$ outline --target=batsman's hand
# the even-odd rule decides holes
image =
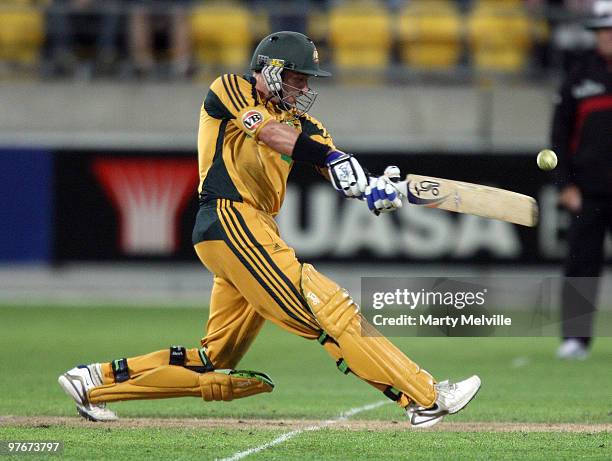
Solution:
[[[355,157],[349,154],[337,150],[333,150],[327,155],[326,164],[333,187],[337,190],[342,192],[347,198],[354,198],[363,199],[367,187],[369,182],[368,176]]]
[[[560,204],[564,207],[571,213],[577,214],[581,212],[582,206],[582,194],[580,190],[576,185],[570,184],[561,190],[559,197]]]
[[[394,166],[388,166],[385,170],[383,175],[377,178],[373,177],[370,178],[370,183],[366,188],[365,196],[369,209],[375,214],[385,213],[390,212],[402,207],[401,195],[393,185],[400,180],[400,171],[398,167]]]

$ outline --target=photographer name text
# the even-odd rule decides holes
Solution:
[[[372,317],[372,321],[375,326],[441,326],[454,328],[458,326],[511,326],[513,322],[511,318],[501,314],[488,315],[467,315],[463,314],[456,317],[452,316],[418,315],[414,315],[402,314],[391,318],[381,314],[377,314]]]

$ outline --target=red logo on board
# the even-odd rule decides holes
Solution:
[[[196,186],[198,178],[197,166],[193,160],[149,158],[127,159],[115,159],[101,158],[94,161],[93,170],[108,196],[113,202],[118,213],[120,222],[120,245],[123,252],[130,255],[171,255],[179,246],[178,236],[179,218]]]

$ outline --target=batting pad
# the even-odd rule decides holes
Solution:
[[[333,357],[336,362],[340,359],[342,359],[342,353],[339,347],[336,343],[331,341],[326,341],[323,345],[327,352]],[[400,392],[397,398],[396,402],[400,407],[405,408],[411,403],[410,398],[405,394]],[[366,382],[380,391],[384,393],[389,387],[388,385],[378,383],[361,378]]]
[[[325,332],[335,340],[345,361],[352,372],[359,377],[369,382],[393,387],[405,394],[419,405],[427,408],[433,405],[436,399],[433,377],[407,357],[387,339],[383,336],[361,316],[359,309],[347,292],[339,287],[336,283],[319,273],[310,264],[304,264],[302,268],[301,288],[307,302]]]
[[[97,387],[89,391],[88,396],[90,402],[95,404],[122,400],[155,399],[190,396],[201,397],[206,401],[229,401],[265,392],[271,392],[274,387],[272,380],[265,374],[251,371],[231,370],[218,370],[202,374],[179,366],[163,365],[149,371],[139,376],[120,383],[110,384]]]

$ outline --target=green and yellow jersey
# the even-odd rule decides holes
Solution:
[[[217,78],[211,85],[201,110],[198,139],[198,155],[200,184],[198,189],[201,203],[220,198],[242,202],[273,216],[278,213],[285,196],[287,180],[293,164],[291,157],[286,153],[278,152],[257,140],[261,129],[272,120],[287,124],[308,135],[314,140],[335,149],[331,136],[319,121],[307,114],[296,118],[293,113],[279,110],[275,105],[261,100],[255,88],[255,78],[245,75],[226,74]]]

